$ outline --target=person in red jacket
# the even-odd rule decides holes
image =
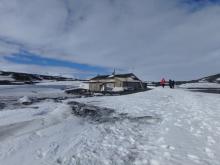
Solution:
[[[164,89],[165,83],[166,82],[164,78],[162,78],[160,82],[160,84]]]

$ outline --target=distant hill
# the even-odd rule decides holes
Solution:
[[[187,83],[197,83],[202,82],[200,83],[204,82],[215,83],[220,83],[220,74],[214,74],[216,75],[212,75],[208,76],[198,79],[187,81],[177,81],[176,84],[179,85]]]
[[[38,82],[40,82],[46,80],[62,81],[66,81],[77,80],[72,78],[68,78],[57,76],[52,76],[36,74],[21,73],[17,72],[12,72],[0,71],[0,85],[20,84],[32,84]]]
[[[176,84],[177,85],[178,85],[190,83],[206,82],[215,83],[220,83],[220,74],[214,74],[216,75],[212,75],[198,79],[185,81],[178,81],[177,79]],[[150,86],[160,86],[160,82],[152,81],[145,81],[145,83],[146,83]]]

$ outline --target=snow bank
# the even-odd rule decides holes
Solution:
[[[18,100],[19,103],[24,104],[30,104],[32,101],[29,97],[25,96],[21,98]]]

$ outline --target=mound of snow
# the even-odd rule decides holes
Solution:
[[[31,104],[32,102],[32,101],[29,97],[25,96],[21,98],[18,100],[19,103],[24,104]]]

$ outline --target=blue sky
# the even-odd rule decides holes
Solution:
[[[50,58],[44,57],[39,55],[33,54],[29,52],[25,51],[21,51],[18,53],[16,53],[9,56],[4,56],[4,59],[10,62],[18,64],[37,65],[41,66],[58,67],[63,67],[75,69],[86,73],[89,74],[88,72],[100,74],[105,74],[109,73],[110,69],[110,68],[99,67],[97,66],[93,66],[86,64],[82,64],[68,61]],[[84,76],[83,74],[82,76]]]
[[[162,77],[183,80],[197,78],[212,74],[219,73],[220,59],[220,4],[220,0],[108,0],[36,0],[32,1],[28,0],[0,0],[0,20],[1,24],[0,29],[0,70],[7,70],[24,72],[62,74],[75,75],[83,77],[111,73],[115,67],[117,72],[133,72],[142,79],[149,80],[158,80]]]

